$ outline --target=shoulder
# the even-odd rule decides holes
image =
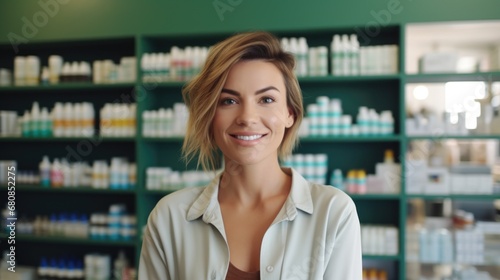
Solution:
[[[318,183],[308,182],[309,187],[313,201],[328,201],[342,206],[349,205],[354,203],[351,197],[343,191],[339,189],[332,186],[319,184]]]
[[[333,214],[334,213],[341,216],[350,215],[353,211],[356,212],[356,207],[351,197],[347,194],[341,190],[332,186],[319,184],[311,182],[308,182],[309,188],[310,190],[315,212],[319,211],[323,212],[327,211]]]

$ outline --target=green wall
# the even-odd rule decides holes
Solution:
[[[319,29],[335,27],[360,28],[376,28],[380,25],[414,22],[471,20],[486,19],[500,19],[500,0],[332,0],[270,0],[266,1],[248,0],[145,0],[141,1],[121,0],[3,0],[0,5],[0,43],[10,42],[9,35],[25,42],[64,39],[72,38],[76,39],[96,37],[128,36],[138,34],[164,34],[218,32],[224,33],[252,29],[281,30]],[[41,4],[45,4],[48,10],[45,11]]]

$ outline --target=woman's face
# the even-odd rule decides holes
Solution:
[[[223,153],[226,160],[230,160],[242,165],[250,165],[260,163],[267,160],[275,161],[277,159],[278,149],[283,139],[285,129],[292,126],[294,118],[287,106],[286,90],[282,74],[274,64],[260,60],[247,60],[236,63],[230,70],[226,81],[220,94],[212,126],[213,133],[216,143]]]

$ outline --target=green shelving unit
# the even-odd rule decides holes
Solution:
[[[183,137],[143,137],[141,136],[140,140],[147,142],[156,142],[177,143],[182,143],[183,141]]]
[[[394,200],[398,201],[401,197],[401,195],[399,194],[349,194],[349,195],[354,201],[373,200]]]
[[[16,159],[21,170],[36,170],[44,154],[52,158],[68,157],[69,150],[78,151],[83,142],[91,149],[80,155],[80,159],[89,162],[98,159],[109,159],[116,156],[125,157],[137,164],[137,187],[132,190],[102,190],[86,188],[43,188],[39,186],[18,185],[16,189],[18,208],[21,215],[48,214],[52,211],[76,211],[85,213],[106,211],[106,206],[115,203],[125,203],[129,212],[137,214],[137,238],[130,241],[87,240],[68,238],[27,236],[19,235],[19,263],[36,266],[41,256],[50,249],[56,252],[70,249],[82,254],[94,250],[108,252],[115,258],[119,248],[124,248],[137,267],[142,243],[140,237],[150,211],[162,197],[172,191],[146,190],[146,168],[156,166],[168,166],[180,170],[196,168],[194,163],[187,165],[179,159],[183,137],[159,138],[142,136],[142,111],[170,107],[176,102],[182,102],[181,92],[184,82],[152,83],[141,83],[142,73],[137,63],[138,78],[135,83],[97,85],[86,83],[28,87],[0,87],[0,110],[15,110],[19,115],[29,108],[34,100],[39,101],[41,107],[52,107],[55,102],[92,102],[97,113],[104,103],[123,102],[137,102],[137,135],[133,137],[117,138],[96,136],[92,137],[35,138],[7,137],[0,138],[0,160]],[[377,110],[391,110],[395,118],[395,134],[387,136],[302,137],[296,153],[328,153],[328,172],[336,168],[345,170],[362,168],[373,174],[375,164],[382,161],[385,149],[393,149],[396,160],[402,164],[402,178],[405,178],[404,158],[410,141],[424,139],[500,139],[500,136],[446,136],[442,137],[424,136],[413,137],[405,135],[405,84],[420,82],[436,82],[477,79],[500,79],[500,72],[468,74],[409,75],[402,73],[392,75],[341,77],[307,77],[299,80],[304,96],[304,106],[313,103],[319,95],[342,99],[343,112],[355,117],[359,106],[368,106]],[[117,38],[30,43],[19,55],[39,55],[44,65],[49,54],[58,53],[69,61],[75,60],[118,59],[123,56],[136,56],[138,60],[144,53],[168,51],[174,45],[181,47],[190,45],[209,46],[232,33],[212,33],[208,35],[192,36],[156,34]],[[402,179],[400,194],[352,194],[361,222],[365,224],[379,224],[396,226],[399,230],[399,254],[392,256],[362,256],[366,260],[389,263],[391,279],[405,279],[405,245],[407,201],[411,199],[499,199],[500,195],[468,195],[426,196],[405,194],[405,183]],[[399,69],[405,69],[405,26],[396,24],[382,27],[379,34],[370,41],[370,45],[395,44],[399,46]],[[310,46],[329,46],[332,34],[353,33],[353,28],[324,28],[324,29],[275,32],[278,36],[306,37]],[[6,56],[1,58],[0,62],[12,66],[14,55],[9,51]],[[10,44],[0,45],[0,51],[9,50]],[[34,244],[42,249],[32,250]],[[8,236],[0,235],[2,240]],[[4,202],[6,195],[0,201]]]
[[[167,195],[175,191],[171,190],[145,190],[144,192],[148,194],[155,195],[157,195],[162,196]]]
[[[412,199],[435,200],[449,199],[458,200],[491,200],[500,199],[500,194],[496,193],[498,194],[453,194],[441,195],[437,194],[433,195],[427,194],[407,194],[406,197],[408,199]]]
[[[464,140],[485,139],[500,139],[500,135],[459,135],[455,136],[451,135],[437,135],[435,136],[409,136],[405,138],[409,141],[418,140],[430,140],[434,141],[450,139]]]
[[[449,82],[472,81],[482,81],[489,83],[500,81],[500,72],[496,71],[489,72],[463,73],[410,74],[401,73],[401,105],[404,109],[406,105],[405,96],[406,98],[406,85],[411,84],[443,84]],[[406,182],[402,179],[401,210],[401,223],[404,225],[408,214],[408,202],[414,200],[422,200],[425,202],[449,200],[455,202],[472,201],[482,203],[480,202],[492,201],[496,199],[500,199],[500,194],[410,194],[406,193]],[[451,139],[464,141],[483,140],[487,139],[500,140],[500,135],[477,135],[473,134],[467,135],[449,135],[438,133],[431,135],[406,135],[405,122],[402,122],[400,127],[402,136],[401,143],[401,147],[402,155],[406,154],[409,145],[412,141],[427,140],[434,142]],[[407,245],[403,243],[406,236],[406,225],[402,226],[400,236],[403,239],[400,243],[404,252]],[[439,264],[419,263],[419,265],[431,271]],[[405,253],[402,253],[402,266],[403,271],[407,271],[407,264],[405,258]],[[405,163],[403,160],[402,171],[402,178],[406,178],[406,172]],[[408,26],[402,29],[402,38],[406,37],[405,33]],[[405,60],[402,60],[401,69],[406,69],[405,64]],[[407,279],[406,274],[402,274],[400,279]],[[406,118],[405,112],[402,112],[401,119]],[[402,57],[405,57],[405,48],[401,48],[403,52]],[[453,265],[464,265],[457,263]],[[491,275],[497,278],[498,275]],[[451,264],[441,264],[445,266]]]
[[[163,82],[159,83],[155,83],[153,86],[156,88],[154,89],[167,90],[172,90],[170,89],[179,90],[180,93],[181,88],[186,84],[183,82]]]
[[[136,153],[137,137],[102,137],[97,134],[91,137],[1,137],[0,159],[5,160],[9,159],[16,160],[20,170],[38,170],[38,165],[44,155],[48,155],[51,161],[55,158],[66,158],[69,162],[82,161],[91,162],[104,159],[109,161],[111,157],[124,157],[133,162],[137,162]],[[137,190],[98,190],[85,187],[44,188],[40,186],[18,184],[16,188],[16,209],[18,213],[18,222],[25,217],[33,218],[37,215],[47,215],[64,212],[81,214],[104,213],[109,212],[109,204],[125,204],[129,213],[137,213]],[[32,103],[37,100],[41,107],[53,108],[55,102],[92,102],[96,115],[96,124],[99,124],[99,110],[107,103],[126,103],[135,102],[134,94],[137,83],[94,84],[92,83],[70,82],[53,85],[0,87],[0,95],[2,99],[0,110],[16,111],[19,116],[26,110],[30,110]],[[60,54],[67,61],[86,61],[91,63],[95,60],[111,59],[114,63],[118,63],[121,57],[136,55],[135,36],[127,37],[80,40],[33,42],[19,49],[19,53],[12,53],[10,44],[0,45],[2,52],[0,62],[3,67],[13,69],[14,56],[39,55],[42,65],[47,65],[48,55]],[[137,238],[130,240],[101,240],[70,238],[55,236],[39,236],[25,235],[18,233],[16,237],[16,261],[18,265],[38,266],[41,256],[82,256],[91,252],[105,253],[115,258],[122,249],[133,263],[137,263]],[[0,244],[0,251],[5,251],[7,243],[3,241],[4,235]],[[7,199],[5,190],[0,200],[3,206]],[[96,131],[100,128],[96,125]]]
[[[28,87],[0,87],[0,93],[6,97],[0,106],[1,110],[17,110],[19,114],[30,108],[33,101],[38,100],[41,106],[51,108],[56,101],[69,102],[91,101],[97,111],[105,103],[126,100],[137,102],[137,136],[124,138],[94,137],[33,138],[11,137],[0,138],[0,142],[10,148],[0,151],[0,159],[17,159],[19,168],[35,170],[43,155],[47,154],[52,158],[65,156],[65,148],[72,147],[75,151],[80,142],[98,142],[93,151],[83,158],[87,161],[98,159],[108,159],[114,156],[124,156],[137,163],[137,188],[133,190],[98,190],[87,188],[43,188],[39,186],[19,185],[17,191],[20,214],[35,216],[42,207],[44,214],[59,209],[70,210],[77,209],[81,212],[102,211],[103,205],[119,202],[125,202],[130,211],[136,213],[138,222],[137,230],[138,236],[137,241],[117,242],[19,235],[19,242],[27,246],[35,244],[63,249],[75,246],[82,250],[86,247],[106,248],[115,257],[117,248],[124,247],[133,254],[137,266],[141,245],[140,234],[150,212],[159,199],[172,191],[154,191],[145,189],[145,169],[151,166],[170,166],[181,170],[187,167],[179,158],[183,137],[165,138],[142,137],[140,133],[142,129],[141,118],[143,111],[172,106],[176,102],[183,102],[180,93],[185,82],[141,83],[142,74],[138,64],[138,78],[136,83],[95,85],[86,83]],[[371,172],[375,163],[381,161],[385,149],[390,148],[400,155],[400,121],[397,117],[401,114],[400,99],[401,74],[393,75],[345,77],[319,77],[301,78],[300,83],[303,89],[305,105],[315,101],[316,97],[324,95],[342,100],[345,114],[355,115],[359,106],[367,105],[378,110],[392,110],[396,116],[396,134],[389,136],[355,137],[306,137],[301,139],[297,153],[314,153],[325,152],[329,154],[329,171],[339,167],[345,170],[353,168],[364,168]],[[209,46],[231,34],[222,33],[212,36],[178,36],[148,35],[117,39],[91,40],[80,49],[72,42],[50,42],[34,44],[22,55],[39,54],[43,63],[50,53],[50,46],[56,46],[55,50],[66,59],[71,60],[77,57],[82,60],[101,59],[101,45],[122,51],[116,55],[106,52],[108,57],[116,60],[121,56],[135,55],[138,59],[146,52],[168,51],[173,44],[181,47],[192,45]],[[362,222],[390,224],[400,228],[399,210],[400,206],[400,195],[368,195],[352,195],[360,210],[359,214]],[[349,28],[276,33],[280,36],[306,36],[311,45],[328,45],[332,34],[352,32]],[[399,26],[389,26],[371,43],[376,44],[388,43],[400,44]],[[394,263],[394,275],[405,273],[401,268],[403,261],[401,254],[396,256],[365,256],[365,258]],[[41,253],[18,259],[21,263],[36,265]],[[379,213],[370,209],[381,208],[389,204],[388,213]],[[13,62],[13,55],[2,60]],[[71,50],[65,50],[65,46],[72,46]],[[196,167],[192,164],[187,168],[192,169]],[[85,203],[86,198],[93,203]],[[37,52],[39,46],[43,53]],[[20,250],[26,249],[20,245]]]
[[[389,261],[400,261],[398,260],[402,257],[399,255],[363,255],[363,259],[372,260]]]

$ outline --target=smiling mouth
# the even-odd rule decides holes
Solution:
[[[233,137],[239,140],[248,141],[256,140],[261,138],[265,136],[267,134],[257,134],[255,135],[230,135]]]

